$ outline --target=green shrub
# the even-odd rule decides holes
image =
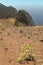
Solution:
[[[16,26],[26,26],[26,25],[21,23],[21,22],[16,19],[15,23],[13,24]]]

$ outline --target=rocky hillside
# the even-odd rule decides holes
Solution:
[[[34,26],[34,23],[32,18],[29,13],[23,10],[17,11],[14,7],[10,6],[8,7],[2,4],[0,4],[0,18],[6,19],[7,18],[16,18],[15,25],[18,26],[22,26],[20,25],[27,26]]]
[[[15,23],[18,27],[18,25],[22,26],[21,25],[31,26],[34,26],[35,25],[32,18],[29,13],[23,10],[22,10],[18,11],[18,12],[16,16],[16,21]]]
[[[14,18],[16,16],[17,10],[11,6],[8,7],[3,5],[4,4],[0,4],[0,18]]]

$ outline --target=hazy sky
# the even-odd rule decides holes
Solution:
[[[43,0],[0,0],[0,3],[5,4],[3,5],[13,6],[17,8],[21,8],[26,7],[24,8],[29,7],[43,7]]]

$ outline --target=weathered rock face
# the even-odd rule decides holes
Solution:
[[[22,10],[18,11],[18,12],[16,16],[16,21],[15,23],[18,27],[18,25],[22,26],[21,25],[31,26],[34,26],[35,25],[33,21],[31,15],[30,17],[29,13],[23,10]]]

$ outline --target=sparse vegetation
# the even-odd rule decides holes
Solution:
[[[33,48],[31,44],[25,44],[21,46],[21,51],[18,57],[18,62],[22,63],[20,62],[25,61],[34,61],[35,63],[35,53],[34,55],[33,50],[34,46]]]
[[[20,23],[16,20],[14,24],[15,26],[19,26],[18,23]]]
[[[3,63],[7,65],[9,64],[9,65],[12,64],[12,65],[42,65],[43,64],[43,36],[42,37],[43,33],[42,33],[43,31],[42,31],[43,26],[41,26],[39,28],[40,29],[40,33],[38,29],[37,26],[34,26],[34,27],[16,27],[16,26],[13,27],[13,26],[10,24],[11,22],[9,21],[9,23],[8,24],[6,20],[3,20],[2,21],[0,20],[0,22],[2,25],[0,25],[0,62],[1,62],[1,65],[3,65]],[[4,28],[5,30],[2,29]],[[9,25],[8,27],[7,25]],[[34,35],[35,33],[36,35]],[[3,59],[2,61],[1,59]],[[31,36],[33,36],[31,37]],[[5,60],[4,59],[5,58]],[[6,62],[6,61],[8,61]],[[10,25],[11,25],[11,26]],[[36,33],[37,33],[37,34]]]

